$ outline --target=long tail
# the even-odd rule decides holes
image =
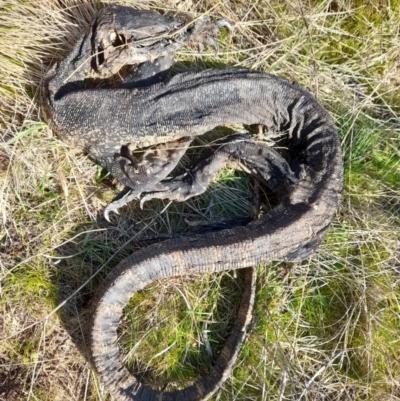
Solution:
[[[167,241],[147,247],[122,261],[108,277],[99,295],[94,316],[92,339],[93,360],[103,382],[115,395],[124,400],[191,400],[198,401],[208,399],[227,378],[237,355],[238,349],[248,322],[249,311],[253,301],[251,289],[254,285],[251,270],[247,274],[247,285],[237,321],[223,351],[209,374],[185,389],[169,393],[162,393],[148,388],[134,378],[125,367],[120,355],[117,340],[117,329],[123,309],[135,292],[143,288],[154,280],[191,273],[212,272],[253,267],[262,261],[304,259],[311,253],[320,242],[330,224],[338,205],[342,181],[342,165],[340,147],[335,127],[328,116],[312,97],[308,95],[305,107],[315,106],[314,118],[301,122],[302,111],[300,106],[296,112],[298,128],[292,130],[292,135],[297,137],[296,146],[290,146],[290,166],[298,178],[290,192],[275,209],[245,227],[235,228]],[[271,153],[264,153],[265,146],[255,143],[246,143],[239,152],[241,161],[259,172],[264,171],[264,178],[269,182],[283,178],[271,175],[271,171],[266,167],[271,161]]]

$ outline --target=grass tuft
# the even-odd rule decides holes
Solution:
[[[314,94],[332,114],[338,126],[343,147],[345,174],[343,203],[318,253],[296,267],[274,262],[259,266],[253,325],[232,375],[213,400],[386,400],[400,400],[400,362],[398,333],[400,329],[400,183],[400,64],[399,52],[400,0],[310,0],[197,2],[186,0],[118,2],[139,8],[192,13],[196,18],[212,8],[212,16],[229,20],[235,29],[234,35],[222,29],[219,36],[220,52],[217,57],[210,48],[200,55],[195,49],[181,49],[174,70],[178,72],[230,65],[266,71],[298,82]],[[91,300],[106,274],[129,253],[174,234],[191,230],[193,224],[249,215],[252,209],[252,181],[246,174],[227,169],[221,170],[204,195],[182,204],[151,200],[142,211],[135,202],[113,217],[110,225],[102,217],[102,209],[118,192],[115,181],[82,152],[60,141],[42,118],[42,83],[48,67],[65,56],[84,26],[104,4],[99,1],[61,0],[19,1],[0,1],[0,196],[0,400],[110,400],[88,362],[89,351],[88,338]],[[192,276],[157,282],[133,296],[119,330],[121,351],[127,356],[127,365],[153,388],[176,389],[188,384],[208,371],[229,333],[241,295],[241,274],[224,273],[217,275]],[[239,127],[220,127],[196,142],[182,163],[198,155],[203,145]]]

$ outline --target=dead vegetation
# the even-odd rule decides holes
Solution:
[[[400,270],[400,108],[399,1],[324,0],[250,1],[145,1],[118,2],[152,10],[190,12],[194,18],[205,13],[230,21],[236,30],[233,35],[221,31],[219,56],[209,49],[202,54],[187,48],[180,52],[175,71],[229,65],[254,68],[295,80],[314,93],[333,115],[339,127],[344,151],[345,183],[342,206],[322,247],[312,259],[290,269],[277,262],[260,267],[254,324],[234,372],[214,400],[400,400],[398,335],[400,328],[399,274]],[[82,28],[103,4],[66,0],[44,0],[36,1],[0,0],[0,137],[0,309],[0,400],[108,400],[88,362],[87,325],[91,300],[100,281],[123,257],[150,243],[191,228],[186,222],[216,220],[250,213],[252,180],[229,170],[221,172],[205,195],[184,205],[153,200],[141,211],[135,203],[113,219],[112,225],[105,222],[100,213],[117,192],[114,181],[81,151],[66,146],[48,127],[42,115],[41,86],[47,68],[66,54]],[[133,299],[124,324],[124,347],[130,348],[140,337],[131,365],[146,360],[143,377],[154,387],[186,384],[204,372],[222,343],[240,295],[240,281],[225,273],[208,277],[189,277],[156,283]]]

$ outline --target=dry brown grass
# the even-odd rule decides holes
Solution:
[[[214,399],[223,400],[400,400],[398,336],[400,325],[399,279],[400,263],[400,144],[399,51],[400,3],[396,1],[321,0],[255,1],[151,1],[119,2],[158,11],[178,10],[198,16],[212,9],[211,15],[224,18],[235,26],[235,35],[221,34],[221,52],[217,59],[210,50],[199,56],[194,49],[181,50],[176,70],[188,69],[187,60],[195,68],[209,67],[220,63],[260,69],[295,80],[317,95],[335,118],[341,131],[346,171],[343,205],[322,248],[311,260],[287,272],[278,262],[260,268],[254,326],[232,376]],[[115,182],[105,176],[87,156],[61,142],[42,120],[41,83],[48,66],[64,56],[100,4],[68,0],[44,0],[36,1],[0,0],[0,136],[0,275],[0,400],[109,400],[88,362],[87,325],[90,302],[99,282],[124,256],[160,238],[189,228],[185,221],[222,219],[231,214],[247,214],[251,208],[251,182],[230,171],[223,171],[208,192],[184,205],[155,201],[145,205],[143,212],[134,204],[108,225],[100,215],[104,207],[116,193]],[[210,339],[204,339],[204,318],[224,325],[229,307],[237,299],[236,281],[229,279],[232,289],[223,301],[218,299],[222,276],[206,278],[190,277],[156,284],[131,302],[142,312],[129,323],[148,336],[152,356],[163,353],[153,361],[151,380],[189,380],[206,365],[201,362],[192,370],[193,360],[181,356],[208,347]],[[162,322],[165,305],[175,304],[174,314],[182,320],[164,325],[159,333],[176,333],[176,339],[169,343],[168,336],[152,339],[152,322]],[[215,328],[216,348],[224,341]],[[176,340],[177,353],[167,348]],[[205,287],[209,293],[208,301],[202,294]],[[223,312],[216,314],[217,304]]]

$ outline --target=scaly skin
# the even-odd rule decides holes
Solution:
[[[133,294],[155,280],[191,273],[213,272],[252,267],[264,261],[305,259],[317,247],[327,230],[338,207],[342,182],[342,165],[340,145],[335,126],[328,114],[309,93],[283,79],[267,74],[230,68],[178,75],[156,84],[147,73],[159,61],[166,62],[166,66],[155,69],[162,73],[172,62],[173,54],[182,42],[201,43],[201,37],[213,27],[206,22],[192,31],[185,30],[183,22],[146,13],[141,15],[142,32],[146,30],[146,17],[152,27],[145,40],[149,47],[135,48],[135,42],[126,42],[122,51],[106,44],[120,35],[125,39],[134,29],[134,11],[124,8],[113,8],[102,12],[92,26],[91,34],[82,38],[71,53],[48,77],[48,114],[58,132],[66,139],[82,147],[134,192],[151,192],[148,181],[142,186],[134,182],[136,168],[139,182],[153,179],[128,155],[124,155],[122,149],[128,145],[138,148],[197,136],[223,123],[263,124],[270,131],[283,132],[287,135],[289,162],[270,152],[266,146],[249,141],[227,145],[225,158],[243,163],[262,177],[274,188],[280,179],[286,184],[281,203],[270,212],[245,226],[170,240],[147,247],[122,261],[107,279],[97,298],[93,321],[92,344],[93,361],[103,382],[116,397],[125,400],[206,400],[223,383],[230,371],[248,323],[254,283],[249,272],[244,298],[234,330],[211,373],[188,388],[170,393],[154,391],[138,382],[126,369],[120,356],[117,341],[117,329],[123,309]],[[142,82],[135,77],[113,87],[87,88],[84,79],[110,76],[124,64],[142,61]],[[81,64],[100,49],[108,49],[101,57],[93,56],[94,63]],[[154,188],[165,187],[167,173],[154,184]],[[169,34],[169,39],[148,39],[161,33]],[[131,82],[141,85],[144,81],[151,86],[134,87]],[[215,152],[215,160],[221,156],[222,152]]]

